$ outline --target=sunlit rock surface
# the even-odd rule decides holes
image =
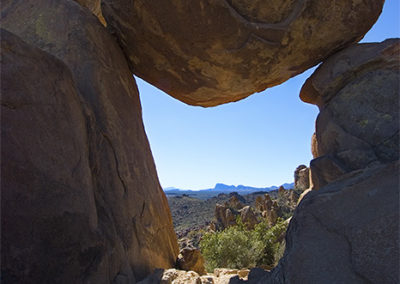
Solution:
[[[135,74],[176,98],[188,104],[204,106],[213,106],[242,99],[254,93],[279,84],[311,67],[336,51],[360,40],[378,18],[384,1],[380,0],[369,1],[341,0],[337,1],[325,0],[276,0],[272,1],[250,0],[170,0],[137,1],[125,0],[102,0],[102,10],[110,31],[116,36],[128,59],[132,70]]]

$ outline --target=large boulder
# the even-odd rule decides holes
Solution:
[[[174,97],[188,104],[204,106],[213,106],[242,99],[254,93],[279,84],[311,67],[336,51],[360,40],[377,19],[383,6],[384,0],[363,1],[332,0],[275,0],[271,1],[253,0],[170,0],[137,1],[125,0],[102,0],[102,10],[110,31],[115,34],[129,61],[132,72]]]
[[[2,283],[132,283],[143,278],[157,267],[168,268],[174,265],[179,250],[166,198],[159,184],[153,159],[143,125],[141,109],[136,85],[121,50],[115,40],[89,11],[73,1],[45,0],[2,1],[1,26],[22,38],[25,42],[3,33],[1,85],[2,89],[1,203],[2,225]]]
[[[322,64],[306,82],[302,88],[300,96],[303,101],[318,105],[320,109],[316,124],[316,144],[318,156],[310,164],[313,188],[317,189],[341,176],[345,173],[370,166],[376,163],[385,163],[398,160],[399,156],[398,146],[399,142],[399,114],[398,101],[399,97],[400,39],[390,39],[380,43],[372,43],[355,45],[335,54]]]
[[[360,171],[356,175],[351,172],[335,182],[329,184],[317,191],[312,191],[305,196],[299,205],[290,223],[286,236],[286,250],[283,258],[273,271],[252,277],[252,272],[249,276],[250,283],[399,283],[398,269],[399,265],[399,183],[398,176],[399,168],[398,161],[384,165],[380,165]]]
[[[307,81],[303,87],[301,95],[303,100],[317,104],[320,108],[316,126],[316,137],[319,157],[313,160],[310,166],[315,190],[311,190],[303,197],[290,222],[286,237],[286,250],[283,258],[275,269],[269,273],[249,273],[249,283],[399,283],[399,176],[399,111],[398,106],[400,79],[400,40],[392,39],[379,43],[361,44],[350,47],[336,54],[323,63]]]

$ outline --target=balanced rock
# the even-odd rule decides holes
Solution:
[[[384,1],[312,0],[276,0],[272,1],[252,0],[170,0],[137,1],[125,0],[102,0],[102,10],[109,29],[115,35],[129,60],[132,72],[174,97],[188,104],[204,106],[213,106],[242,99],[254,93],[279,84],[315,65],[336,51],[360,40],[375,22],[381,11]]]
[[[122,51],[113,37],[87,9],[72,1],[45,0],[2,1],[1,26],[19,36],[22,40],[2,32],[2,91],[1,203],[2,217],[2,283],[13,283],[134,283],[153,271],[155,267],[167,268],[174,266],[178,252],[178,247],[166,198],[159,184],[153,159],[143,125],[141,109],[137,88]]]

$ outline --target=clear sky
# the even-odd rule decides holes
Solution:
[[[298,95],[303,83],[313,73],[312,68],[280,85],[249,97],[236,103],[231,103],[211,108],[206,108],[189,106],[171,97],[136,77],[141,99],[145,128],[151,147],[162,187],[175,187],[183,189],[199,189],[212,188],[217,183],[263,187],[293,182],[293,172],[300,163],[308,165],[311,158],[311,137],[314,131],[318,107],[301,102]],[[400,37],[399,0],[387,0],[379,20],[364,38],[362,42],[376,42],[392,37]]]

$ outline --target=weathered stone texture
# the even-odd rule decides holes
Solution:
[[[286,236],[286,251],[284,257],[276,268],[270,273],[266,273],[252,277],[251,272],[249,276],[250,283],[398,283],[399,251],[399,182],[397,174],[399,170],[398,162],[394,162],[359,171],[356,176],[352,173],[348,174],[341,179],[329,184],[317,191],[312,191],[306,195],[295,212],[288,229]]]
[[[361,44],[350,47],[334,55],[324,62],[306,82],[303,87],[300,96],[304,101],[317,104],[320,109],[316,124],[316,145],[318,156],[310,164],[313,187],[318,188],[334,180],[347,172],[367,167],[376,163],[383,163],[398,160],[399,156],[399,108],[398,103],[400,90],[399,86],[400,66],[400,41],[396,39],[390,39],[380,43]]]
[[[168,268],[175,264],[178,248],[166,199],[159,184],[154,163],[142,122],[141,109],[137,89],[122,52],[115,40],[90,12],[73,1],[44,0],[2,1],[2,27],[17,35],[27,43],[17,40],[7,48],[2,48],[3,59],[2,77],[2,223],[2,271],[2,282],[10,283],[124,283],[141,279],[158,267]],[[39,52],[34,46],[48,53]]]
[[[194,105],[211,106],[243,99],[251,94],[279,84],[311,67],[336,51],[360,40],[378,18],[384,1],[380,0],[365,1],[297,0],[276,1],[246,0],[178,0],[166,1],[162,0],[144,1],[117,0],[102,0],[103,13],[111,32],[115,34],[130,62],[131,69],[135,74],[183,102]]]
[[[361,44],[350,47],[334,55],[321,65],[307,81],[302,90],[301,96],[303,100],[318,104],[320,111],[316,126],[316,137],[319,157],[311,161],[310,166],[314,189],[302,198],[289,225],[286,237],[286,251],[278,266],[271,273],[250,272],[249,283],[399,283],[399,144],[399,110],[398,106],[399,92],[399,61],[400,39],[391,39],[381,43]]]

